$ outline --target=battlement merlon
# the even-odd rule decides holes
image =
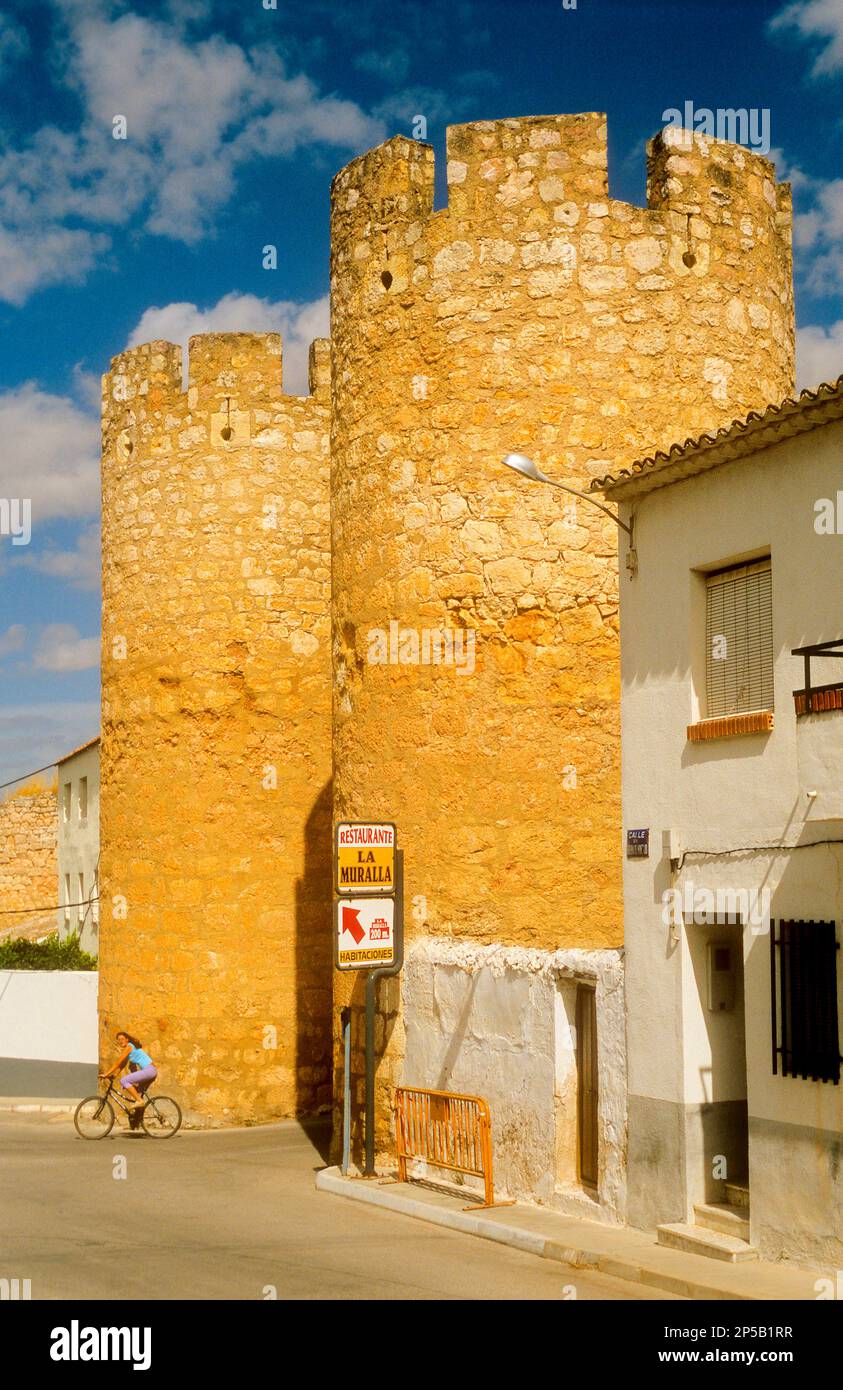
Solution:
[[[295,402],[309,399],[284,393],[282,378],[282,339],[278,333],[211,333],[192,336],[189,341],[187,390],[183,389],[182,346],[159,340],[128,349],[111,360],[111,370],[102,377],[102,413],[104,437],[139,428],[145,432],[155,428],[155,421],[164,429],[167,416],[276,407],[286,400]],[[313,398],[327,404],[330,390],[330,342],[318,339],[311,348],[310,387]]]
[[[605,113],[593,112],[484,121],[449,127],[446,133],[448,198],[449,215],[470,223],[496,223],[503,227],[525,221],[525,214],[534,213],[539,221],[552,220],[554,209],[561,201],[583,207],[593,202],[604,202],[608,196],[607,123]]]
[[[173,400],[181,392],[182,352],[180,346],[164,340],[156,340],[129,349],[111,358],[109,371],[102,376],[102,414],[103,426],[114,420],[124,421],[127,415],[136,414],[139,409],[156,409]]]
[[[739,226],[742,218],[765,223],[789,244],[791,220],[791,191],[788,183],[777,183],[775,166],[767,157],[744,146],[675,127],[667,127],[650,140],[647,147],[647,195],[649,208],[703,219],[712,224]]]
[[[188,344],[188,401],[191,409],[200,408],[221,409],[229,400],[232,408],[247,409],[277,402],[283,391],[282,374],[282,341],[279,333],[232,333],[202,333],[191,337]]]
[[[410,224],[427,222],[433,213],[434,189],[434,152],[430,145],[399,135],[358,157],[338,172],[331,184],[331,245],[332,265],[346,257],[358,261],[372,257],[386,261],[395,231],[400,236]]]
[[[609,197],[606,116],[601,112],[476,122],[447,128],[448,207],[433,213],[434,155],[430,146],[399,135],[352,161],[334,177],[331,201],[333,272],[360,269],[376,284],[387,269],[400,291],[431,230],[434,244],[444,244],[450,234],[476,229],[478,236],[489,229],[545,233],[577,226],[586,210],[596,205],[626,206]],[[789,242],[790,202],[788,186],[777,184],[773,163],[744,146],[669,127],[659,132],[648,145],[648,202],[641,214],[664,226],[673,216],[678,224],[689,216],[702,217],[710,226],[737,227],[746,218],[784,243]]]

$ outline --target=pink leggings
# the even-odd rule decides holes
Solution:
[[[133,1085],[141,1094],[158,1075],[157,1068],[152,1065],[127,1074],[121,1079],[120,1085],[124,1090]]]

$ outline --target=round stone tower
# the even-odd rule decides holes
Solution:
[[[280,337],[273,334],[219,334],[190,340],[188,390],[182,391],[181,349],[165,341],[144,345],[116,357],[103,381],[103,666],[100,1005],[103,1056],[113,1058],[117,1027],[137,1035],[161,1067],[160,1087],[206,1124],[265,1119],[315,1109],[330,1099],[330,953],[329,344],[317,342],[311,352],[311,396],[303,398],[282,394]]]
[[[516,477],[500,466],[505,453],[526,452],[551,476],[579,488],[634,458],[727,423],[792,391],[794,364],[789,193],[767,160],[740,147],[671,130],[654,139],[649,150],[648,206],[643,209],[608,199],[605,117],[588,114],[476,123],[447,131],[448,207],[433,212],[434,156],[429,146],[397,137],[341,170],[332,188],[332,477],[335,819],[395,820],[406,855],[407,931],[539,950],[615,948],[622,943],[616,527],[588,503]],[[403,1051],[399,990],[386,990],[377,1038],[385,1051],[378,1075],[381,1115]],[[335,1003],[358,1005],[363,990],[346,976],[336,982]],[[354,1055],[358,1102],[361,1052]]]

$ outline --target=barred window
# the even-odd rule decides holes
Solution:
[[[771,564],[767,559],[708,575],[706,579],[706,673],[707,717],[711,718],[761,710],[773,710],[774,704]]]
[[[770,941],[771,957],[772,1067],[774,1075],[780,1069],[782,1075],[839,1084],[840,1062],[838,1012],[836,922],[793,920],[771,923]]]

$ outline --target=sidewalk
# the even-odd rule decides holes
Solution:
[[[38,1096],[34,1097],[20,1096],[0,1096],[0,1113],[6,1112],[27,1113],[40,1113],[51,1114],[64,1113],[73,1114],[82,1096],[75,1100],[62,1097],[48,1098]]]
[[[588,1268],[691,1299],[764,1301],[771,1300],[816,1300],[815,1282],[822,1277],[821,1272],[758,1260],[735,1265],[659,1246],[654,1235],[627,1228],[568,1218],[543,1208],[523,1204],[471,1212],[462,1209],[471,1196],[458,1197],[417,1184],[393,1183],[386,1179],[345,1178],[335,1166],[317,1173],[317,1189],[494,1241],[576,1268]]]

